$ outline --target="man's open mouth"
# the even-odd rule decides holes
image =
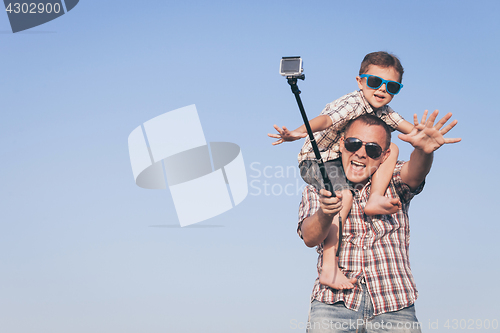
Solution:
[[[365,164],[355,161],[351,161],[351,165],[352,165],[356,168],[365,168],[366,166]]]

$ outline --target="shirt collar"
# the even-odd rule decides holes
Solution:
[[[374,113],[379,116],[388,114],[388,106],[386,105],[382,106],[381,108],[375,109],[368,103],[363,94],[361,90],[358,90],[358,93],[362,103],[363,107],[366,109],[367,113]]]
[[[371,185],[371,178],[373,177],[369,177],[366,184],[364,186],[360,187],[359,184],[353,184],[353,185],[354,187],[354,194],[360,197],[365,193],[366,193],[368,189]],[[354,186],[354,185],[358,185],[356,186]]]

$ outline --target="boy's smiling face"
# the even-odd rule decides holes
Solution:
[[[395,96],[390,94],[386,91],[386,85],[382,83],[382,86],[377,89],[373,89],[368,87],[366,83],[367,78],[356,77],[359,89],[363,91],[362,92],[365,98],[372,107],[376,109],[381,107],[389,103],[392,99]],[[385,80],[395,81],[400,82],[400,74],[392,67],[386,67],[386,68],[374,65],[369,65],[367,72],[362,74],[374,75],[380,77]]]

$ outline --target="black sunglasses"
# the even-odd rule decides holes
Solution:
[[[385,80],[379,77],[374,75],[363,74],[359,76],[362,78],[366,77],[367,79],[366,83],[369,88],[376,89],[380,88],[381,85],[385,83],[386,85],[386,89],[388,93],[393,95],[398,94],[401,89],[403,86],[401,83],[394,81]]]
[[[364,142],[361,140],[357,138],[351,137],[344,139],[344,146],[348,152],[354,152],[358,151],[364,144],[367,156],[373,159],[376,159],[380,157],[383,151],[383,150],[379,144],[371,142]]]

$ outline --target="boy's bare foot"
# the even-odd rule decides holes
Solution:
[[[355,278],[349,279],[342,273],[338,266],[338,259],[339,258],[335,257],[335,263],[330,262],[330,264],[325,264],[324,260],[319,279],[320,283],[327,286],[331,287],[331,288],[340,290],[343,289],[350,289],[354,288],[354,284],[358,281]]]
[[[365,214],[369,216],[376,215],[380,215],[393,214],[397,212],[401,207],[401,201],[397,198],[389,198],[375,193],[371,193],[367,203],[364,209]]]

